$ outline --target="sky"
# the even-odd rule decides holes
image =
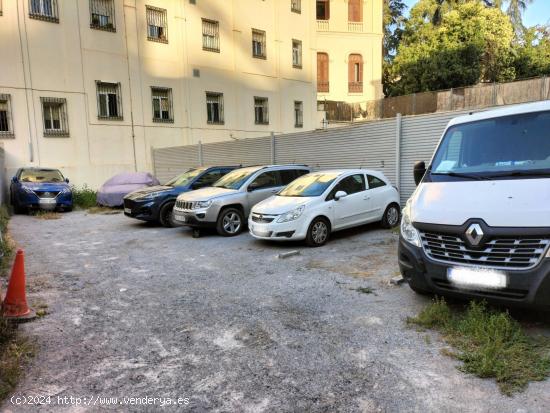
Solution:
[[[528,27],[533,26],[539,24],[545,24],[550,23],[550,0],[534,0],[530,6],[529,5],[524,15],[524,24]],[[405,3],[409,6],[409,10],[418,0],[405,0]]]

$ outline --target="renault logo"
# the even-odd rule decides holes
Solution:
[[[482,239],[484,234],[479,224],[472,224],[467,229],[465,234],[468,241],[472,246],[478,246]]]

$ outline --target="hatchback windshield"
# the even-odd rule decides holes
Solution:
[[[199,168],[197,169],[191,169],[167,182],[165,185],[174,187],[179,186],[185,186],[191,182],[191,181],[205,170],[205,168]]]
[[[254,173],[260,169],[255,167],[253,168],[243,168],[235,170],[231,172],[224,176],[212,185],[215,187],[230,189],[239,189],[248,179]]]
[[[25,170],[22,170],[20,177],[20,181],[23,182],[41,183],[44,182],[62,182],[64,179],[62,175],[59,170],[39,169],[29,169]]]
[[[325,191],[340,174],[336,173],[310,173],[295,180],[282,190],[278,195],[288,197],[314,197],[322,195]]]
[[[487,177],[494,177],[516,175],[550,175],[550,111],[509,116],[452,126],[446,133],[432,163],[431,173],[437,175],[469,174]]]

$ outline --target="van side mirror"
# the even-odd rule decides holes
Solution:
[[[337,201],[342,198],[346,197],[347,195],[348,194],[344,191],[337,191],[335,195],[334,196],[334,200]]]
[[[413,171],[415,184],[418,185],[422,180],[426,172],[426,166],[425,161],[415,162]]]

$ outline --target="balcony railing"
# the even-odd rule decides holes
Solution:
[[[317,30],[320,31],[329,31],[329,20],[317,20]]]
[[[363,91],[363,82],[349,82],[348,91],[350,93],[362,93]]]
[[[329,83],[328,81],[326,82],[318,82],[317,85],[317,91],[320,93],[328,93],[329,91]]]
[[[348,24],[348,31],[351,32],[363,32],[363,22],[353,22],[349,21]]]

